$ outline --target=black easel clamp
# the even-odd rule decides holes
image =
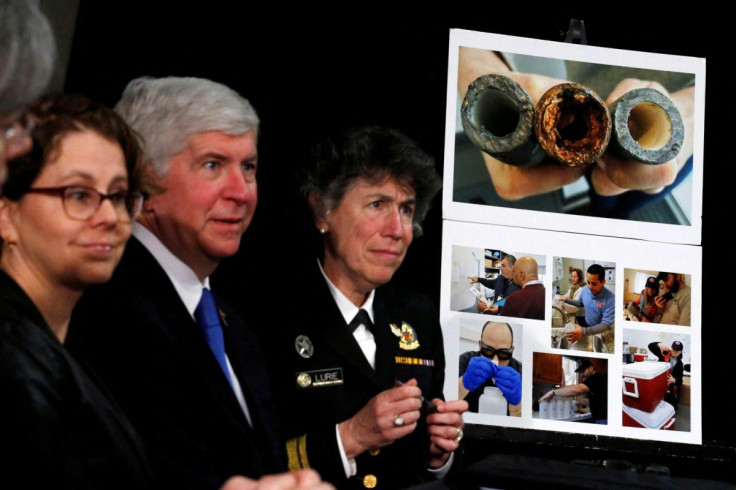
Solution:
[[[579,19],[571,19],[570,21],[568,30],[565,38],[565,42],[570,43],[576,44],[587,45],[587,39],[585,33],[585,28],[584,21]]]

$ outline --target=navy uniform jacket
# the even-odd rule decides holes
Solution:
[[[340,488],[363,488],[375,484],[375,488],[402,488],[431,477],[426,471],[430,446],[426,423],[422,422],[413,433],[379,450],[364,453],[356,458],[357,475],[347,481],[336,442],[335,425],[355,415],[375,395],[395,386],[395,382],[416,379],[425,399],[442,398],[445,364],[442,336],[437,313],[428,298],[385,286],[376,290],[374,301],[374,335],[376,342],[376,371],[372,369],[342,316],[315,261],[303,284],[310,284],[300,295],[290,321],[279,323],[278,330],[264,331],[262,341],[274,370],[272,375],[282,421],[286,434],[290,469],[309,467],[316,469],[322,477]],[[411,326],[418,346],[411,350],[401,348],[401,339],[392,330],[390,323],[401,329],[403,324]],[[313,351],[309,357],[300,355],[295,344],[302,335],[300,346],[311,345]],[[407,332],[405,346],[411,344],[411,334]]]
[[[162,268],[134,236],[129,242],[121,262],[109,283],[89,289],[73,314],[68,345],[91,363],[121,405],[146,444],[153,472],[160,488],[218,488],[230,476],[239,474],[253,478],[284,470],[283,448],[276,436],[269,382],[255,339],[240,319],[219,301],[227,355],[241,384],[253,423],[251,428],[216,360],[199,329]]]
[[[147,466],[142,444],[131,426],[111,399],[59,342],[34,304],[13,280],[0,270],[0,488],[109,489],[133,489],[152,488],[150,471]]]

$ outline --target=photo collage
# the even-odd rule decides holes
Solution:
[[[466,423],[702,444],[701,361],[701,223],[702,209],[704,61],[693,58],[614,50],[452,29],[450,37],[444,171],[442,278],[440,311],[447,361],[445,396],[469,401]]]

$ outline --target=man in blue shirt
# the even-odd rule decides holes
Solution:
[[[605,277],[605,270],[600,264],[593,264],[586,271],[587,286],[583,290],[579,300],[570,299],[563,296],[565,303],[580,307],[585,306],[585,325],[575,324],[574,329],[566,334],[568,342],[572,343],[583,337],[601,333],[613,328],[615,315],[615,294],[604,287],[606,282]]]

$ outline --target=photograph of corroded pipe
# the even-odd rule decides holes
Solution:
[[[592,90],[578,83],[563,83],[550,88],[539,100],[534,115],[534,130],[539,143],[549,156],[566,166],[575,167],[583,167],[595,162],[604,152],[608,145],[611,133],[611,120],[604,101]]]
[[[625,52],[478,33],[451,36],[447,115],[446,148],[452,148],[446,166],[453,190],[447,216],[515,226],[528,220],[535,225],[564,231],[612,233],[607,223],[586,221],[587,216],[689,227],[699,222],[701,201],[697,190],[702,178],[702,143],[695,152],[704,119],[694,117],[703,109],[704,60],[629,51]],[[599,126],[586,124],[585,109],[561,117],[555,110],[538,121],[549,124],[551,156],[526,160],[515,146],[513,156],[501,155],[497,143],[504,140],[536,149],[534,142],[516,132],[528,121],[529,109],[522,118],[518,108],[528,95],[535,107],[548,89],[563,83],[576,83],[602,98],[599,115],[611,117],[608,147],[596,158],[605,145],[605,131],[596,134],[597,144],[571,159],[557,158],[571,149],[579,150]],[[670,122],[669,111],[639,100],[625,108],[620,101],[611,112],[615,101],[633,90],[646,87],[656,90],[678,110],[684,129],[680,132],[675,110]],[[635,236],[658,240],[665,230],[634,226]],[[626,137],[636,151],[622,157],[621,143]],[[524,211],[542,211],[560,216],[543,220]],[[504,82],[508,92],[502,91],[501,76],[514,81]],[[668,123],[674,121],[671,144]],[[686,233],[697,233],[696,228],[688,228]],[[563,113],[572,106],[562,105]],[[468,89],[472,84],[480,93]],[[667,160],[656,166],[653,162]]]
[[[533,130],[534,105],[529,95],[513,79],[497,74],[488,74],[478,78],[469,85],[461,109],[461,119],[464,130],[470,141],[483,151],[507,164],[524,167],[539,164],[545,157],[545,152],[539,144]]]
[[[659,91],[651,88],[641,88],[629,91],[612,103],[609,107],[609,111],[613,125],[610,149],[623,158],[650,164],[662,164],[675,158],[680,152],[684,138],[684,127],[680,113],[671,100]]]
[[[650,164],[660,164],[672,160],[680,151],[684,135],[684,128],[679,112],[670,99],[659,91],[650,88],[636,89],[626,93],[607,108],[602,99],[592,89],[576,83],[567,83],[554,86],[544,94],[535,108],[529,94],[511,78],[498,74],[488,74],[478,78],[469,85],[461,107],[461,119],[464,131],[472,143],[484,152],[505,163],[521,167],[529,167],[541,163],[547,155],[561,164],[572,167],[586,166],[594,162],[606,151],[610,141],[611,151],[624,158]]]

